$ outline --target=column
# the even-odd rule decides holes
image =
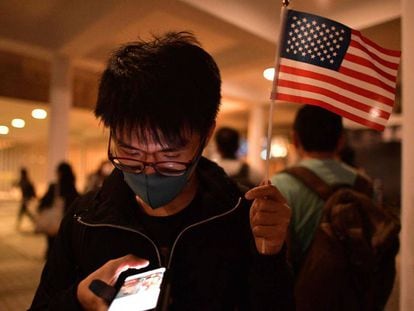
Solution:
[[[412,119],[414,115],[414,90],[412,86],[414,79],[414,44],[413,40],[414,30],[414,2],[411,0],[402,0],[402,70],[402,106],[403,118],[402,122],[403,126],[402,145],[402,202],[401,219],[402,223],[400,256],[400,310],[407,311],[414,310],[414,244],[413,240],[414,236],[414,141],[414,123]]]
[[[250,111],[249,116],[247,137],[248,143],[248,147],[247,160],[250,165],[256,170],[264,174],[264,163],[260,156],[263,147],[263,143],[265,135],[265,129],[267,125],[266,110],[262,105],[256,104]]]
[[[48,182],[55,180],[57,164],[66,159],[68,151],[69,135],[69,115],[72,104],[72,79],[70,62],[68,58],[62,55],[58,55],[53,58],[51,69],[50,94],[49,126],[48,145],[48,157],[47,178]]]

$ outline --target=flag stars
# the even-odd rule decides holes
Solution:
[[[340,50],[343,42],[347,41],[347,30],[342,29],[340,25],[328,21],[316,19],[316,20],[301,15],[291,16],[286,33],[288,37],[287,37],[285,42],[284,53],[291,55],[294,58],[300,59],[305,62],[311,61],[313,64],[324,63],[324,66],[328,66],[335,65],[341,54]]]

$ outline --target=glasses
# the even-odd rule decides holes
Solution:
[[[109,141],[108,146],[108,159],[112,162],[114,166],[122,171],[129,173],[133,173],[138,174],[143,172],[146,167],[151,167],[158,173],[165,176],[180,176],[186,173],[188,169],[195,161],[201,155],[202,149],[202,143],[194,159],[187,162],[175,161],[164,161],[148,162],[135,159],[127,157],[119,157],[115,154],[112,153],[111,148],[112,134],[110,133]]]

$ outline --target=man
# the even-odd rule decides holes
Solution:
[[[308,168],[330,185],[337,184],[344,184],[353,185],[357,175],[355,170],[339,160],[339,153],[344,141],[342,118],[338,115],[317,106],[305,105],[298,110],[293,126],[293,142],[301,159],[297,165]],[[290,174],[282,172],[272,177],[271,181],[281,192],[292,209],[292,217],[290,227],[290,247],[291,259],[296,273],[304,255],[313,239],[314,233],[321,219],[324,202],[319,196]]]
[[[191,33],[173,33],[148,41],[140,41],[123,46],[113,54],[102,76],[95,113],[110,130],[108,156],[115,168],[99,191],[78,200],[63,221],[52,256],[46,264],[31,309],[74,310],[106,310],[108,297],[104,294],[114,283],[119,272],[129,267],[166,267],[168,276],[166,287],[170,290],[161,294],[168,310],[281,310],[292,309],[292,283],[283,248],[284,241],[291,212],[277,189],[269,184],[262,185],[243,194],[216,164],[202,157],[202,152],[213,133],[220,100],[220,75],[216,64],[210,55],[200,47]],[[96,279],[104,290],[96,289]]]
[[[214,139],[216,144],[217,150],[220,156],[216,161],[225,171],[227,175],[237,182],[246,187],[251,188],[259,184],[260,180],[259,174],[247,163],[238,157],[237,152],[240,146],[240,137],[239,133],[236,129],[225,126],[218,129],[215,133]]]

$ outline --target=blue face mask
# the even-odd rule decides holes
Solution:
[[[158,173],[148,174],[141,173],[137,174],[133,173],[123,172],[124,179],[129,186],[134,192],[137,195],[153,209],[163,206],[175,199],[187,183],[193,171],[199,160],[200,156],[196,159],[183,175],[179,176],[165,176]]]

